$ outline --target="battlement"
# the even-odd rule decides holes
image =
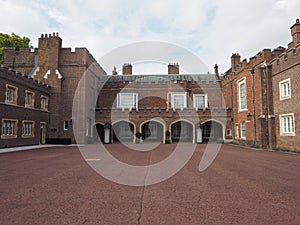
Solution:
[[[104,83],[110,83],[110,85],[118,85],[118,83],[128,84],[129,83],[135,83],[139,86],[143,85],[148,86],[151,84],[155,85],[156,84],[162,84],[171,83],[169,82],[176,84],[184,84],[189,83],[193,85],[196,84],[211,84],[215,85],[219,84],[219,82],[216,78],[215,74],[190,74],[186,75],[180,74],[181,75],[171,74],[167,74],[157,75],[159,74],[151,75],[140,75],[136,74],[134,75],[123,75],[103,76],[99,77],[99,82]]]
[[[229,79],[233,76],[240,73],[244,70],[251,69],[257,66],[263,62],[265,61],[269,62],[280,55],[284,54],[285,50],[286,50],[284,47],[280,46],[272,50],[270,49],[264,49],[248,59],[244,59],[240,62],[237,64],[235,64],[235,70],[232,69],[222,76],[222,82]],[[232,57],[240,57],[238,53],[234,53],[233,52]]]
[[[10,80],[16,78],[18,82],[20,80],[21,80],[25,82],[27,84],[32,84],[36,87],[43,88],[50,88],[50,86],[49,85],[38,80],[32,78],[27,75],[14,70],[14,69],[6,67],[3,65],[1,65],[0,72],[1,70],[0,75],[7,80]]]
[[[62,48],[60,51],[61,56],[60,59],[60,63],[63,65],[82,65],[86,64],[89,65],[95,61],[94,57],[92,55],[87,49],[88,48],[83,48],[79,47],[81,48],[75,48],[75,52],[74,50],[73,52],[71,48]]]
[[[137,109],[124,109],[113,106],[111,108],[109,107],[99,107],[95,108],[95,112],[101,114],[110,114],[111,112],[128,115],[128,113],[136,114],[139,115],[143,111],[144,115],[151,114],[157,114],[163,113],[171,115],[176,112],[180,112],[189,114],[196,111],[199,115],[204,114],[211,115],[212,112],[216,113],[221,113],[231,111],[231,109],[227,107],[221,107],[223,106],[217,107],[212,107],[202,108],[196,109],[192,107],[179,109],[174,109],[171,107],[168,108],[164,107],[140,107]]]
[[[13,69],[25,74],[30,74],[31,71],[34,66],[34,64],[35,54],[36,56],[38,51],[37,49],[23,48],[18,49],[14,48],[5,48],[4,51],[4,63],[3,63],[5,67],[13,68]]]
[[[271,61],[273,73],[275,74],[278,72],[276,71],[284,70],[298,63],[299,63],[300,57],[300,43],[291,48],[289,48],[285,51],[279,55]]]
[[[273,58],[279,55],[286,49],[280,46],[272,51],[270,50],[272,49],[264,49],[256,54],[255,56],[251,57],[247,60],[248,59],[243,59],[242,62],[237,65],[236,71],[237,73],[240,72],[245,69],[249,69],[254,67],[263,62],[264,61],[269,61]]]
[[[37,53],[37,48],[18,48],[20,49],[14,48],[5,48],[5,50],[6,54],[10,53],[11,54],[30,54],[30,53],[34,55],[35,54]]]

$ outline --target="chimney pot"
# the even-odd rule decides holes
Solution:
[[[300,43],[300,22],[298,17],[296,20],[296,23],[289,29],[291,29],[291,33],[293,41],[294,42],[292,42],[294,46],[295,46]]]
[[[219,75],[218,69],[218,65],[216,63],[214,69],[216,75]]]
[[[177,63],[169,63],[168,68],[168,74],[179,74],[179,64]]]
[[[123,75],[131,75],[132,73],[132,65],[128,63],[127,63],[123,65],[122,72]]]
[[[237,53],[233,53],[231,57],[231,66],[233,73],[236,69],[237,65],[241,62],[241,58],[239,54]]]

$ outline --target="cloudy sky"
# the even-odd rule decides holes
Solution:
[[[43,33],[59,32],[63,40],[63,47],[87,47],[92,54],[97,59],[119,47],[140,41],[159,41],[177,45],[191,52],[200,58],[212,73],[214,64],[218,64],[221,72],[225,72],[230,67],[230,57],[233,52],[239,52],[243,58],[248,58],[254,55],[264,48],[274,48],[280,45],[285,47],[291,40],[290,27],[299,16],[300,0],[254,0],[250,1],[240,0],[132,0],[128,1],[116,0],[62,0],[58,1],[50,0],[0,0],[1,9],[0,20],[0,32],[9,34],[13,32],[20,35],[30,37],[32,46],[37,47],[38,37]],[[162,68],[153,68],[155,73]],[[181,61],[175,57],[173,61]],[[208,71],[199,71],[200,74]]]

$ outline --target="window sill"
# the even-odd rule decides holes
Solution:
[[[17,135],[1,135],[1,139],[12,139],[17,138]]]
[[[22,135],[22,138],[34,138],[34,135]]]
[[[292,96],[284,96],[286,97],[281,97],[280,100],[281,101],[287,100],[292,98],[290,97]]]
[[[281,133],[280,136],[287,137],[285,136],[289,136],[294,137],[295,135],[295,133]]]
[[[12,105],[17,105],[16,102],[5,101],[5,104]]]

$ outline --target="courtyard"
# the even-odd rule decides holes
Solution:
[[[204,152],[205,144],[197,145],[192,158],[176,175],[160,183],[148,186],[136,187],[123,185],[112,182],[97,174],[87,163],[76,146],[53,147],[0,154],[0,191],[1,195],[0,206],[0,224],[6,224],[108,224],[186,224],[292,224],[300,224],[300,155],[296,154],[257,150],[228,145],[222,145],[220,152],[209,168],[202,172],[198,170],[199,163]],[[139,152],[130,150],[119,143],[106,146],[109,152],[121,161],[133,165],[148,165],[156,163],[168,157],[172,152],[176,144],[162,145],[151,151]]]

